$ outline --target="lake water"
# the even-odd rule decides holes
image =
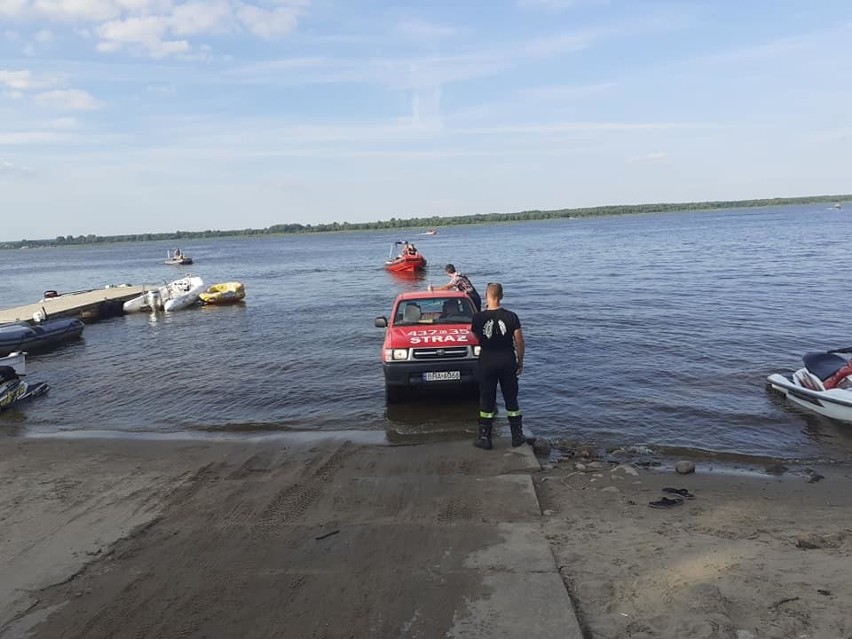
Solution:
[[[239,279],[248,293],[244,306],[198,308],[171,314],[136,314],[89,324],[81,340],[28,359],[31,379],[50,381],[50,394],[0,416],[0,434],[35,435],[81,430],[155,434],[255,435],[279,432],[352,431],[404,442],[426,438],[470,436],[477,414],[476,404],[456,397],[385,407],[379,353],[383,335],[372,319],[387,313],[397,292],[446,282],[442,264],[452,261],[483,292],[487,281],[503,282],[506,307],[519,313],[528,345],[520,398],[526,424],[536,435],[594,443],[605,448],[644,444],[683,454],[747,455],[808,460],[852,460],[852,427],[809,415],[786,404],[764,386],[767,374],[797,369],[804,352],[850,345],[852,308],[847,270],[852,212],[813,205],[770,208],[446,227],[433,237],[387,231],[191,241],[181,247],[196,260],[189,270],[209,283]],[[163,283],[187,271],[162,264],[171,242],[0,251],[0,305],[4,308],[36,302],[45,290],[73,291],[120,283]],[[414,239],[431,265],[425,279],[413,282],[396,279],[381,268],[393,240]]]

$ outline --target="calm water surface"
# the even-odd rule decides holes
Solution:
[[[136,314],[88,325],[81,340],[28,360],[32,380],[49,380],[50,394],[0,416],[0,433],[10,436],[89,430],[147,433],[259,434],[282,431],[350,430],[382,433],[391,441],[410,441],[420,437],[459,437],[474,426],[476,405],[459,398],[385,407],[379,352],[383,335],[372,319],[388,312],[396,292],[447,281],[441,267],[450,260],[484,292],[486,281],[502,281],[506,291],[504,305],[520,315],[529,347],[520,395],[526,423],[536,435],[594,442],[603,447],[643,444],[713,452],[810,460],[852,460],[852,428],[798,411],[765,388],[767,374],[797,368],[803,352],[849,345],[852,310],[846,264],[852,213],[816,205],[444,228],[434,237],[380,232],[194,241],[181,247],[197,261],[189,269],[209,283],[236,279],[246,283],[245,306],[199,308],[167,315]],[[141,243],[104,246],[0,251],[0,307],[35,303],[45,289],[72,291],[119,283],[161,283],[185,273],[162,263],[170,243]],[[392,241],[414,239],[430,263],[429,275],[417,283],[396,279],[381,268]]]

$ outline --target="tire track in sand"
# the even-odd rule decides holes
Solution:
[[[270,531],[292,523],[303,515],[310,505],[323,493],[325,486],[331,482],[336,474],[341,468],[346,459],[356,452],[357,447],[347,440],[308,471],[299,481],[284,488],[276,494],[258,518],[255,526],[262,531]]]

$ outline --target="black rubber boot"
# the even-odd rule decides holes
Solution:
[[[522,418],[520,417],[509,417],[511,436],[511,441],[512,447],[518,447],[528,442],[523,433],[522,424]]]
[[[492,441],[492,425],[479,425],[479,436],[473,443],[474,446],[485,450],[490,450],[493,448]]]

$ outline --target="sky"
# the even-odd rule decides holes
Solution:
[[[0,0],[0,240],[43,239],[63,235],[107,235],[184,230],[263,228],[274,224],[348,222],[636,203],[727,200],[852,192],[848,155],[852,147],[852,4],[846,0],[671,0],[454,0]]]

